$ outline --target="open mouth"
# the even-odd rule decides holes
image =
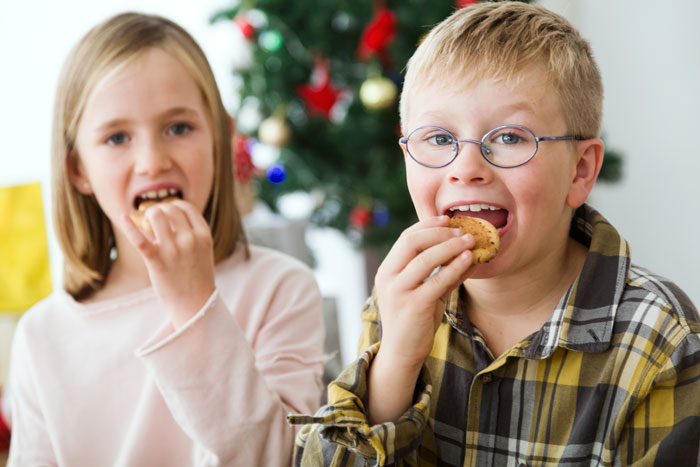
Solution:
[[[476,204],[469,204],[452,206],[445,211],[445,214],[451,217],[464,216],[474,217],[483,219],[494,225],[499,231],[507,224],[509,211],[492,205],[481,203]]]
[[[150,202],[155,203],[163,201],[167,199],[176,198],[180,199],[184,199],[181,191],[177,189],[173,188],[162,188],[158,190],[150,190],[142,193],[137,196],[134,201],[134,208],[138,209],[142,202]]]

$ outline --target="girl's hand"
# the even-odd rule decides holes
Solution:
[[[396,367],[417,372],[432,349],[435,332],[441,321],[447,296],[471,274],[472,254],[470,250],[474,245],[474,238],[470,235],[464,235],[457,229],[447,228],[448,216],[439,216],[419,222],[404,231],[392,248],[379,268],[375,278],[378,304],[382,322],[382,344],[379,352],[385,360],[389,358]],[[440,266],[439,270],[431,276],[432,272]]]
[[[175,200],[167,203],[159,203],[146,209],[145,215],[153,229],[153,234],[146,233],[137,228],[128,215],[124,214],[122,223],[126,236],[144,258],[152,286],[170,316],[174,326],[178,329],[200,310],[215,289],[213,244],[209,226],[194,205],[182,200]]]

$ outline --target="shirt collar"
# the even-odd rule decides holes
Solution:
[[[529,337],[530,342],[525,351],[526,359],[543,359],[549,357],[557,346],[576,351],[601,352],[607,349],[610,345],[616,311],[623,292],[630,265],[630,253],[628,243],[601,214],[586,204],[576,210],[572,220],[570,236],[589,248],[584,265],[577,278],[562,297],[550,318],[541,329]],[[464,307],[463,286],[451,293],[447,300],[445,314],[451,326],[461,334],[473,339],[473,331],[468,319],[462,311]]]

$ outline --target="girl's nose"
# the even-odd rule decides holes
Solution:
[[[142,144],[138,149],[135,158],[135,171],[140,174],[145,175],[155,175],[172,167],[172,162],[167,145],[154,137],[142,139]]]
[[[481,146],[474,142],[461,142],[459,145],[459,151],[456,158],[446,167],[449,171],[450,182],[454,183],[469,184],[482,184],[489,183],[493,177],[493,167],[484,158],[481,152]]]

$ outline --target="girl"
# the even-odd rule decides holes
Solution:
[[[283,466],[291,463],[294,431],[286,424],[286,412],[314,412],[320,399],[323,331],[320,294],[310,271],[302,263],[270,250],[248,246],[234,202],[229,125],[212,73],[203,53],[185,30],[165,18],[129,13],[113,17],[91,30],[74,48],[62,70],[55,107],[52,157],[54,221],[65,261],[63,290],[57,291],[23,315],[14,339],[10,378],[12,434],[9,465],[247,465]],[[153,205],[144,211],[152,230],[138,228],[129,215],[147,202]]]

